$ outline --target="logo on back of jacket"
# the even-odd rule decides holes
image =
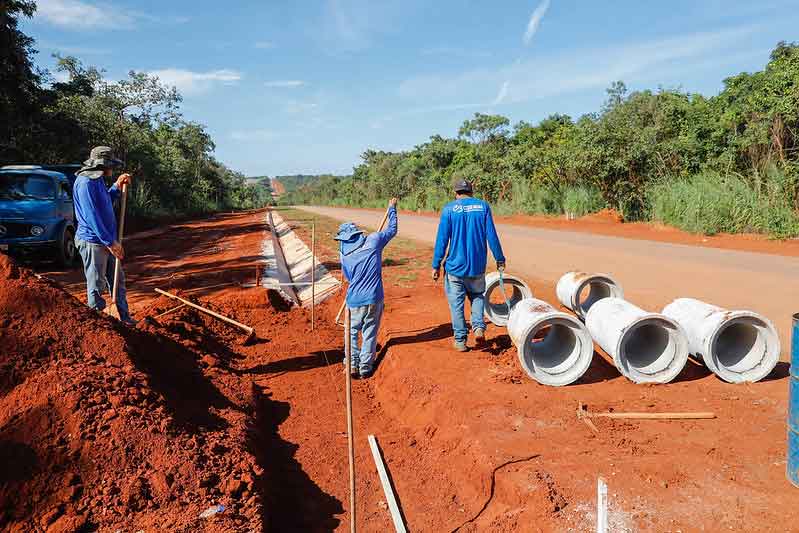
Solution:
[[[477,211],[484,211],[484,207],[480,204],[470,205],[463,206],[459,204],[453,206],[452,211],[456,213],[466,212],[465,213]]]

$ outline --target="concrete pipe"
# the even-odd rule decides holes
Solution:
[[[558,311],[548,303],[534,298],[526,298],[513,307],[508,323],[508,332],[517,349],[520,363],[527,374],[533,379],[545,385],[560,386],[571,384],[580,378],[590,366],[594,349],[591,337],[584,324],[570,314]]]
[[[636,383],[667,383],[676,377],[686,364],[688,356],[688,339],[682,327],[676,322],[661,314],[647,312],[620,298],[608,297],[600,300],[592,305],[586,316],[586,325],[593,338],[602,349],[612,357],[615,365],[622,375]]]
[[[484,295],[485,303],[485,315],[489,321],[498,326],[506,326],[508,322],[509,312],[507,305],[502,297],[502,293],[499,287],[499,272],[493,272],[485,276],[486,283]],[[533,297],[533,293],[527,284],[521,279],[515,276],[503,273],[505,291],[512,309],[517,304],[524,299]],[[492,294],[495,300],[501,303],[492,303]]]
[[[754,312],[745,310],[731,311],[691,298],[678,298],[664,308],[663,314],[680,324],[684,329],[688,337],[690,353],[700,357],[708,368],[723,380],[734,383],[758,381],[771,373],[779,359],[781,351],[779,336],[773,324],[766,318]]]
[[[573,271],[565,274],[558,281],[556,288],[557,297],[561,304],[575,313],[583,320],[591,306],[602,298],[613,297],[620,298],[624,297],[622,288],[612,277],[606,274],[588,274],[583,272]]]

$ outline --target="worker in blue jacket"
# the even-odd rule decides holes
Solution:
[[[73,188],[74,204],[78,228],[76,233],[75,242],[82,259],[87,285],[87,296],[88,306],[99,311],[105,309],[106,303],[102,296],[103,292],[111,292],[111,286],[113,282],[115,258],[124,259],[124,250],[118,239],[117,224],[113,203],[120,195],[122,186],[131,183],[131,176],[123,173],[109,189],[105,185],[104,178],[112,177],[114,168],[121,167],[123,163],[113,157],[112,149],[101,146],[92,149],[89,158],[78,172]],[[135,325],[135,321],[131,318],[126,297],[124,271],[120,268],[116,305],[121,320],[129,325]]]
[[[345,331],[345,336],[349,334],[351,350],[351,366],[349,370],[352,375],[363,379],[371,377],[374,371],[377,336],[384,307],[384,294],[382,278],[382,250],[397,233],[397,198],[391,198],[388,208],[388,224],[385,230],[367,235],[352,222],[343,223],[334,239],[340,242],[340,260],[344,277],[349,283],[345,301],[351,317],[350,331]],[[359,332],[361,337],[361,343],[359,348],[358,341]]]
[[[442,261],[445,269],[444,287],[451,313],[455,349],[462,352],[467,351],[468,330],[464,315],[465,298],[471,302],[471,326],[477,345],[485,344],[484,298],[487,257],[487,241],[500,271],[505,269],[505,259],[494,223],[490,207],[487,202],[474,198],[472,184],[465,180],[459,180],[454,183],[455,200],[444,206],[439,223],[432,265],[432,276],[434,281],[439,280]]]

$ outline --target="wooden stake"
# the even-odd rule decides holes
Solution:
[[[395,529],[396,533],[406,533],[406,528],[404,523],[384,464],[380,452],[376,439],[374,435],[368,435],[368,439],[377,471],[382,485]]]
[[[155,319],[157,319],[172,313],[184,307],[186,307],[186,304],[181,303],[183,304],[181,304],[153,317]]]
[[[311,312],[311,330],[313,331],[315,328],[315,272],[316,268],[315,245],[315,220],[312,224],[312,248],[311,246],[312,258],[311,287],[312,291]]]
[[[346,322],[345,349],[345,379],[347,419],[348,445],[349,469],[350,495],[350,527],[351,533],[356,533],[355,469],[354,458],[354,446],[353,431],[352,410],[351,387],[351,316],[349,308],[347,308],[345,322]]]
[[[196,309],[212,316],[227,323],[235,326],[247,332],[251,338],[254,334],[254,329],[248,326],[201,306],[155,287],[155,291],[163,295],[179,301],[186,305]]]
[[[105,310],[106,313],[119,319],[119,310],[116,302],[118,294],[118,288],[121,269],[121,262],[119,258],[115,258],[114,274],[111,303]],[[121,189],[122,201],[121,199],[120,220],[118,230],[118,241],[121,245],[123,240],[126,214],[127,194],[127,184],[123,184]]]

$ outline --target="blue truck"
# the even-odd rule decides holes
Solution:
[[[0,252],[21,256],[36,256],[55,260],[60,266],[68,268],[75,264],[78,256],[74,241],[77,225],[74,212],[72,189],[80,164],[63,165],[16,165],[0,167]]]

